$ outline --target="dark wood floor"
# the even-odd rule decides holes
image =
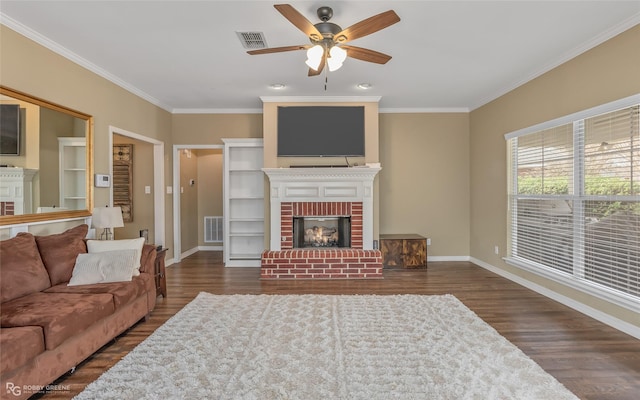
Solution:
[[[384,270],[384,280],[296,281],[260,281],[258,268],[223,268],[221,252],[199,252],[167,268],[168,298],[160,298],[149,321],[139,323],[80,365],[73,374],[69,374],[58,380],[56,384],[68,386],[69,390],[41,395],[42,399],[67,399],[82,391],[85,386],[96,379],[202,291],[218,294],[351,294],[453,294],[501,334],[517,346],[581,399],[624,399],[635,400],[640,398],[640,341],[545,297],[520,286],[468,262],[430,263],[428,270]],[[140,378],[144,380],[144,368],[140,368]]]

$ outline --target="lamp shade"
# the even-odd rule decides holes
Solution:
[[[119,207],[94,207],[92,214],[92,228],[109,228],[122,227],[124,226],[121,208]]]

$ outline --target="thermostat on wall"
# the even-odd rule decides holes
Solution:
[[[110,187],[111,179],[110,180],[110,175],[104,174],[95,174],[94,177],[94,183],[95,187]]]

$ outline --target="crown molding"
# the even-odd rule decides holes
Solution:
[[[484,97],[475,103],[470,105],[469,109],[472,111],[500,97],[561,65],[616,36],[640,23],[640,11],[627,19],[605,31],[602,32],[586,42],[572,49],[554,61],[546,65],[537,71],[503,88],[492,95]]]
[[[106,70],[81,57],[65,47],[30,28],[1,12],[0,13],[0,24],[5,26],[28,38],[59,55],[79,65],[145,100],[171,113],[173,109],[159,100],[132,85]]]
[[[241,108],[224,109],[218,108],[207,108],[203,109],[199,108],[189,109],[177,108],[172,110],[172,114],[262,114],[264,109],[246,108],[247,109]]]
[[[427,107],[425,108],[380,108],[379,111],[380,114],[385,113],[391,114],[392,113],[467,113],[471,110],[467,107]]]
[[[281,103],[297,103],[312,102],[325,103],[356,102],[360,103],[369,102],[379,102],[382,96],[259,96],[263,103],[272,103],[276,102]]]

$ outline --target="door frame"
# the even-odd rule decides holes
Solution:
[[[153,144],[153,160],[154,182],[153,196],[154,206],[154,237],[155,245],[164,247],[166,242],[165,217],[164,184],[164,142],[133,132],[110,125],[108,139],[109,145],[109,149],[113,148],[113,136],[116,134],[148,143]],[[113,151],[111,150],[108,156],[109,171],[113,176]],[[111,205],[113,205],[113,184],[109,189],[109,200]]]

